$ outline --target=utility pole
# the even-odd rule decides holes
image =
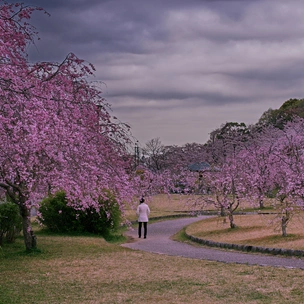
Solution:
[[[135,144],[135,153],[134,157],[135,161],[135,169],[139,164],[139,151],[138,140]]]

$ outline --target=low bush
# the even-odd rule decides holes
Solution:
[[[81,230],[80,223],[77,219],[77,214],[76,210],[68,206],[65,193],[62,191],[55,194],[56,195],[51,195],[46,198],[42,201],[39,210],[40,214],[37,219],[49,230],[53,232],[66,232],[79,231]]]
[[[18,206],[13,203],[9,202],[3,202],[5,203],[0,203],[0,244],[2,247],[4,240],[8,243],[13,243],[18,235],[19,235],[22,228],[22,219],[20,215]]]
[[[116,200],[114,195],[109,192],[106,193],[108,199],[100,199],[98,203],[100,208],[99,213],[92,207],[85,210],[76,210],[67,204],[66,194],[62,191],[50,196],[43,200],[39,210],[40,214],[38,217],[39,221],[49,230],[53,232],[75,232],[79,233],[86,232],[97,234],[107,237],[111,232],[116,230],[119,226],[121,218],[121,213],[119,205]]]

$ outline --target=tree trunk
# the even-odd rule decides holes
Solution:
[[[230,211],[228,216],[230,223],[230,228],[236,228],[236,223],[235,225],[233,215]]]
[[[220,209],[220,215],[221,217],[225,217],[226,215],[224,206],[221,206]]]
[[[260,209],[264,209],[265,208],[263,199],[260,199],[259,203]]]
[[[285,237],[287,236],[287,230],[288,216],[282,216],[281,228],[282,230],[282,236]]]
[[[20,208],[22,219],[22,223],[23,233],[26,250],[26,251],[30,251],[34,249],[36,249],[36,237],[33,232],[31,224],[30,210],[24,205],[23,204]]]

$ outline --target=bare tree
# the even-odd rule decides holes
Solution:
[[[146,166],[151,170],[155,172],[157,171],[161,171],[165,166],[166,148],[162,143],[160,139],[161,138],[154,138],[147,142],[145,146],[142,150],[143,158],[143,160]]]

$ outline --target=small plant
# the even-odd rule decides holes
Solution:
[[[13,243],[18,235],[19,235],[22,227],[22,220],[20,215],[18,206],[10,202],[3,202],[5,203],[0,203],[0,246],[2,246],[4,241],[4,240],[8,243]]]

